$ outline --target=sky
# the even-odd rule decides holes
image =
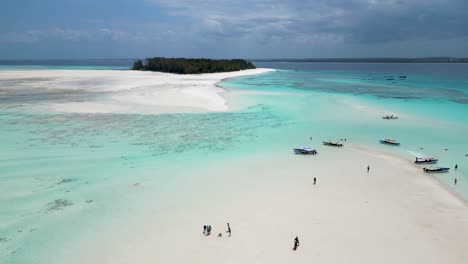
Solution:
[[[158,56],[173,57],[243,58],[317,58],[388,57],[424,57],[439,56],[468,57],[468,0],[226,0],[0,0],[0,59],[50,59],[141,58]]]

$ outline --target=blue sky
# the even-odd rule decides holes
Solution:
[[[255,58],[356,57],[468,56],[468,0],[258,0],[1,0],[0,5],[0,59],[63,59],[86,58],[127,58],[160,56],[228,58],[232,57]]]

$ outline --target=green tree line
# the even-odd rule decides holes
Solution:
[[[255,69],[256,67],[250,62],[240,59],[224,59],[220,60],[204,59],[171,58],[154,57],[156,58],[149,58],[143,61],[141,60],[136,60],[131,70],[154,71],[181,74],[196,74],[205,73],[228,72],[249,69]]]

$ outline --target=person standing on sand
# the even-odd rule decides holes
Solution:
[[[315,176],[313,179],[313,184],[316,185],[316,182],[317,180]]]
[[[207,231],[207,225],[204,225],[203,228],[203,233],[204,235]]]
[[[299,240],[297,235],[296,238],[294,240],[294,245],[293,250],[296,251],[299,245]]]
[[[454,178],[454,185],[458,184],[457,183],[457,178]]]
[[[229,238],[231,235],[231,230],[230,225],[231,224],[227,223],[227,227],[228,229],[226,233],[228,233]]]
[[[368,174],[370,170],[370,166],[368,164],[367,169]]]
[[[456,163],[455,168],[456,171],[458,169],[458,165]]]

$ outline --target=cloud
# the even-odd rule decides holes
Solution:
[[[192,21],[191,27],[200,34],[215,38],[250,37],[265,41],[273,38],[288,39],[292,42],[341,43],[380,43],[404,41],[415,39],[435,39],[464,37],[468,35],[468,5],[466,1],[460,0],[350,0],[293,0],[289,1],[275,0],[227,0],[223,1],[209,0],[147,0],[161,7],[166,8],[168,13],[177,17],[183,17]]]
[[[54,55],[61,49],[88,57],[93,56],[130,56],[134,54],[141,56],[269,57],[296,57],[379,56],[400,54],[438,56],[445,55],[466,56],[468,51],[462,44],[468,37],[468,0],[462,0],[121,0],[129,5],[114,5],[107,15],[90,14],[91,0],[87,0],[75,14],[79,19],[71,19],[67,16],[39,20],[33,17],[12,22],[0,31],[0,44],[24,44],[20,45],[0,45],[0,56],[8,56],[41,53]],[[16,18],[22,14],[10,14]],[[41,17],[49,15],[41,12]]]

